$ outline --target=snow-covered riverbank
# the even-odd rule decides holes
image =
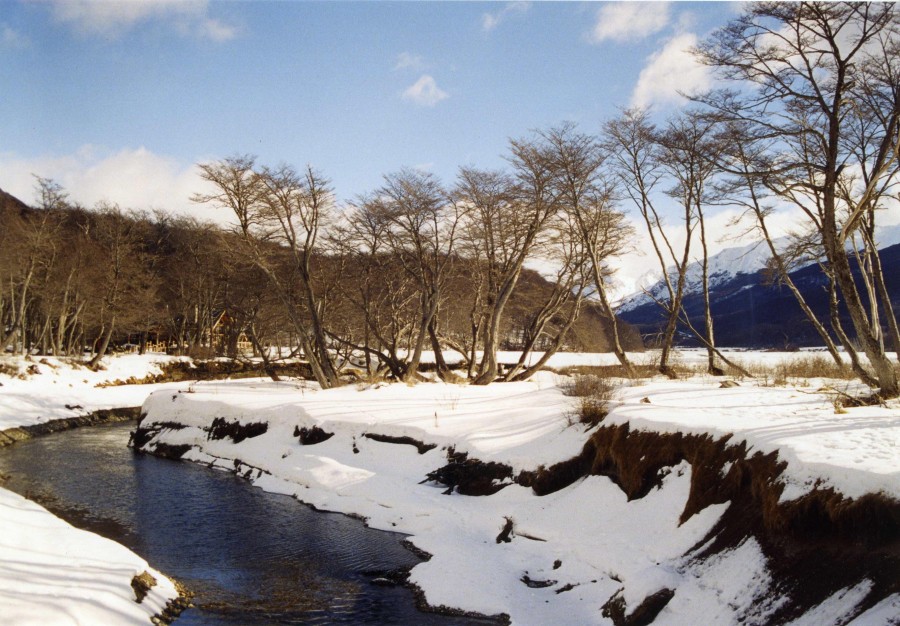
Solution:
[[[0,476],[0,617],[4,624],[27,625],[149,624],[153,616],[158,615],[179,595],[173,582],[155,570],[143,559],[118,543],[76,528],[56,517],[41,506],[3,488]],[[34,361],[5,357],[0,358],[0,430],[42,424],[55,420],[87,415],[96,411],[128,406],[139,406],[151,390],[185,388],[186,384],[106,386],[97,385],[161,373],[157,363],[169,360],[166,356],[143,357],[137,355],[106,359],[106,369],[96,372],[55,359]],[[145,572],[156,581],[139,604],[133,581]],[[151,580],[145,575],[138,587],[146,586]]]
[[[149,624],[152,616],[161,614],[169,602],[179,595],[173,583],[138,556],[118,543],[73,527],[38,505],[5,489],[0,489],[0,615],[4,624],[38,626],[72,624]],[[139,604],[132,581],[143,574],[151,576],[155,582]]]
[[[512,480],[524,470],[538,473],[579,455],[591,434],[568,420],[572,400],[561,393],[559,375],[544,373],[529,382],[476,387],[431,383],[409,386],[401,384],[319,390],[309,383],[257,381],[195,384],[190,393],[155,392],[144,405],[143,449],[237,471],[267,490],[290,494],[321,508],[364,516],[372,527],[409,533],[414,544],[434,557],[412,570],[411,581],[420,587],[431,605],[510,617],[515,624],[610,624],[619,606],[628,614],[645,602],[663,606],[655,623],[762,624],[788,616],[812,624],[889,624],[900,611],[900,593],[862,575],[805,606],[778,577],[766,549],[752,532],[727,547],[710,548],[720,541],[728,502],[713,503],[684,515],[697,490],[688,454],[660,469],[658,486],[631,502],[611,478],[589,474],[542,498]],[[658,433],[658,447],[673,446],[666,433],[699,434],[713,440],[730,435],[729,445],[747,442],[740,455],[717,468],[724,480],[734,481],[732,464],[750,472],[752,453],[778,453],[772,465],[775,502],[798,503],[804,495],[836,492],[844,507],[868,493],[895,510],[900,491],[900,411],[896,406],[852,409],[837,415],[830,397],[810,388],[760,387],[748,380],[739,387],[723,388],[712,378],[673,382],[655,380],[622,387],[603,428],[612,430],[627,423],[632,430]],[[510,484],[492,496],[445,495],[446,485],[423,479],[460,455],[509,467],[508,477],[493,480]]]
[[[103,381],[141,378],[155,371],[148,357],[123,357],[97,373],[55,362],[17,364],[20,369],[34,365],[40,374],[0,377],[0,422],[2,428],[33,424],[107,408],[144,404],[144,449],[237,471],[266,490],[289,494],[323,509],[364,516],[372,527],[405,533],[433,558],[413,569],[410,577],[431,605],[508,617],[515,624],[619,624],[636,610],[659,611],[654,624],[762,624],[766,623],[896,625],[900,602],[896,529],[896,519],[887,521],[888,542],[863,544],[862,560],[878,559],[879,572],[870,577],[862,565],[832,577],[835,558],[799,545],[803,565],[825,580],[801,601],[783,576],[794,574],[759,529],[772,520],[750,522],[735,535],[736,505],[722,494],[737,494],[768,458],[761,488],[773,508],[795,514],[820,505],[820,493],[839,514],[869,501],[896,514],[900,490],[900,405],[851,408],[837,415],[831,396],[817,390],[828,381],[809,381],[796,386],[762,387],[750,379],[725,389],[714,379],[624,381],[600,430],[570,423],[573,400],[562,393],[560,376],[547,371],[529,382],[480,387],[439,383],[359,385],[321,392],[310,382],[261,380],[97,387]],[[129,581],[148,564],[120,546],[66,525],[39,507],[0,488],[0,594],[15,596],[15,623],[144,623],[174,591],[164,578],[144,603],[136,604]],[[491,496],[446,495],[447,485],[424,479],[437,469],[466,470],[499,469],[493,485],[507,485]],[[612,364],[611,355],[562,355],[555,366]],[[536,496],[525,476],[549,476],[566,487]],[[635,491],[627,464],[648,464],[650,482]],[[742,362],[772,362],[795,355],[742,353]],[[88,585],[76,563],[97,569]],[[628,460],[641,433],[646,450]],[[710,475],[722,477],[722,485],[707,485]],[[715,458],[703,446],[729,452]],[[775,515],[776,523],[794,523],[796,519]],[[860,531],[855,517],[846,532]]]

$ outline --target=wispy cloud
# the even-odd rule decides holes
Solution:
[[[397,56],[396,64],[393,69],[396,71],[409,69],[415,71],[422,71],[425,67],[425,59],[420,55],[404,51]]]
[[[509,17],[513,15],[526,13],[530,6],[530,2],[520,1],[507,3],[503,8],[497,11],[484,13],[482,16],[482,31],[489,32],[493,30]]]
[[[636,2],[616,2],[606,4],[598,10],[594,27],[590,35],[590,40],[594,43],[600,43],[607,40],[620,42],[637,41],[662,30],[669,23],[669,6],[667,2],[654,2],[650,3]]]
[[[168,22],[181,34],[220,42],[234,38],[237,34],[237,29],[209,16],[209,4],[207,0],[123,0],[110,2],[93,0],[45,0],[55,20],[72,28],[79,34],[85,36],[99,36],[114,39],[119,38],[140,24],[153,21]]]
[[[438,87],[434,78],[427,74],[423,74],[417,81],[403,92],[402,97],[405,100],[420,106],[424,106],[433,107],[439,102],[449,97],[449,94]]]
[[[692,33],[685,33],[674,37],[666,42],[662,48],[648,57],[647,64],[641,72],[632,96],[632,104],[636,106],[647,106],[651,104],[682,104],[686,100],[680,93],[691,94],[708,88],[711,84],[711,70],[697,61],[690,51],[697,43],[697,36]]]
[[[28,38],[24,35],[15,30],[8,25],[4,23],[0,25],[0,47],[11,49],[19,49],[27,47],[30,43]]]

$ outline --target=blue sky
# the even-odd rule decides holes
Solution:
[[[686,49],[738,14],[736,3],[402,2],[208,2],[204,0],[4,0],[0,14],[0,168],[0,187],[27,201],[33,200],[33,173],[58,180],[75,200],[89,207],[106,200],[133,209],[157,209],[222,221],[223,213],[191,204],[189,196],[203,188],[195,163],[250,152],[267,164],[313,165],[331,179],[340,202],[377,188],[383,174],[408,166],[429,170],[451,185],[460,166],[503,167],[508,139],[568,120],[587,132],[594,132],[622,106],[649,104],[662,120],[685,103],[678,93],[710,86],[710,72],[696,64]],[[622,261],[623,290],[627,292],[656,261],[638,256]],[[722,226],[732,217],[723,211]]]
[[[338,196],[347,200],[378,185],[382,174],[405,166],[426,168],[451,182],[459,165],[500,166],[508,137],[569,120],[592,132],[619,107],[638,101],[655,105],[661,114],[679,104],[672,85],[646,97],[635,94],[641,74],[675,40],[688,43],[734,16],[733,6],[714,3],[647,3],[633,6],[597,3],[357,2],[101,2],[70,0],[55,2],[6,2],[0,17],[0,117],[0,161],[19,178],[8,181],[0,169],[0,187],[22,193],[21,163],[48,167],[42,175],[61,176],[75,198],[91,204],[98,190],[79,187],[77,165],[90,169],[118,156],[157,157],[177,174],[197,161],[250,151],[268,163],[313,164],[333,180]],[[112,201],[140,203],[134,190],[118,201],[111,184]],[[164,198],[149,193],[148,204],[160,205]],[[693,85],[688,70],[682,87]]]

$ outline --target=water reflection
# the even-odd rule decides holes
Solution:
[[[116,425],[67,432],[23,442],[0,451],[0,472],[11,476],[3,486],[33,498],[72,523],[125,544],[157,568],[184,582],[195,594],[196,609],[186,611],[178,620],[179,625],[352,623],[357,624],[468,624],[486,621],[424,613],[415,610],[412,592],[402,587],[381,587],[372,582],[377,573],[413,566],[419,559],[401,545],[402,536],[367,529],[360,521],[345,516],[315,511],[288,497],[266,493],[231,475],[190,464],[133,454],[126,446],[130,425]]]

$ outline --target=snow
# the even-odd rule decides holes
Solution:
[[[71,526],[42,507],[0,487],[0,615],[4,624],[45,626],[49,625],[146,624],[178,595],[173,583],[137,555],[118,543]],[[30,361],[15,357],[0,356],[0,382],[0,430],[86,414],[99,409],[140,405],[151,389],[178,388],[186,385],[167,385],[96,387],[102,383],[160,373],[159,363],[172,359],[161,355],[147,356],[129,355],[104,360],[105,369],[97,372],[53,358]],[[139,605],[136,601],[131,579],[146,571],[158,581]],[[81,408],[68,409],[65,404]]]
[[[0,372],[6,370],[18,372],[18,375],[0,374],[0,430],[82,415],[101,409],[140,406],[147,394],[159,386],[133,385],[97,387],[117,381],[125,381],[132,377],[137,379],[161,373],[160,364],[180,359],[163,355],[124,355],[103,360],[103,370],[94,371],[66,360],[49,357],[42,357],[27,361],[18,357],[0,356]],[[28,374],[29,369],[36,373]]]
[[[322,391],[310,383],[258,381],[196,384],[190,393],[156,392],[144,404],[148,424],[177,421],[188,428],[161,431],[162,442],[195,446],[184,458],[230,470],[238,459],[258,487],[294,496],[319,508],[364,516],[372,527],[407,533],[414,544],[434,556],[413,569],[410,579],[424,590],[428,602],[486,614],[507,613],[515,624],[553,624],[562,614],[573,623],[606,623],[597,609],[618,593],[632,609],[645,597],[665,587],[678,590],[657,623],[763,623],[786,600],[769,573],[763,553],[752,539],[697,566],[686,555],[715,524],[727,505],[712,506],[678,525],[690,487],[691,466],[682,463],[667,476],[661,488],[632,503],[609,479],[593,476],[542,498],[515,484],[487,498],[443,495],[444,486],[420,481],[446,462],[447,446],[477,459],[508,464],[516,472],[554,464],[577,455],[589,434],[566,419],[573,401],[562,394],[560,375],[545,371],[528,382],[498,384],[484,387],[438,383],[351,386]],[[679,381],[655,380],[622,386],[606,423],[653,431],[732,435],[732,444],[744,440],[753,451],[777,451],[786,462],[784,499],[794,499],[814,488],[831,487],[851,498],[875,491],[900,499],[900,410],[897,406],[853,408],[837,415],[829,396],[810,387],[761,387],[752,380],[724,390],[715,379],[699,377]],[[203,429],[215,418],[269,424],[267,433],[235,444],[229,439],[211,440]],[[422,455],[412,446],[378,442],[363,437],[368,432],[414,439],[439,446]],[[317,426],[335,436],[316,445],[300,445],[294,429]],[[515,523],[511,544],[496,542],[507,517]],[[747,361],[774,361],[772,353],[743,353]],[[851,612],[855,596],[845,595],[833,602]],[[575,355],[559,355],[566,366],[586,360]],[[686,351],[679,358],[688,362],[703,355]],[[547,587],[531,588],[524,581],[545,581]],[[596,355],[591,361],[609,363],[610,355]]]
[[[770,573],[763,551],[753,538],[701,562],[690,558],[729,505],[714,505],[678,524],[690,490],[691,466],[678,464],[649,495],[629,502],[621,490],[606,477],[590,476],[543,498],[512,484],[488,498],[444,494],[445,486],[423,481],[426,474],[445,464],[448,447],[477,459],[508,464],[516,472],[550,465],[577,456],[590,433],[569,419],[574,400],[562,394],[563,376],[543,371],[528,382],[475,386],[438,383],[354,385],[323,391],[310,382],[253,379],[172,385],[95,387],[102,379],[135,377],[148,370],[148,362],[122,360],[100,373],[41,365],[42,374],[25,379],[0,375],[0,425],[32,423],[51,417],[72,415],[62,405],[79,403],[86,409],[143,403],[146,423],[179,422],[187,427],[163,430],[159,438],[170,445],[191,444],[185,459],[233,471],[236,459],[257,487],[294,496],[318,508],[363,516],[371,527],[409,534],[410,541],[433,557],[412,569],[410,580],[422,589],[429,604],[488,614],[508,613],[514,624],[581,623],[609,624],[599,610],[611,597],[622,597],[630,609],[664,587],[676,592],[654,623],[763,624],[787,599]],[[622,381],[605,424],[629,424],[632,429],[731,436],[731,444],[745,441],[753,451],[776,451],[786,463],[782,501],[797,498],[815,488],[830,487],[853,499],[875,491],[900,500],[900,405],[851,408],[838,415],[820,380],[771,388],[749,378],[733,388],[720,388],[717,379],[697,376],[686,380]],[[127,599],[135,620],[146,619],[149,608],[134,603],[127,582],[147,564],[118,546],[71,552],[98,539],[70,528],[38,507],[0,489],[0,591],[15,595],[19,614],[47,624],[64,613],[85,616],[81,623],[122,623],[120,600]],[[861,581],[809,610],[796,624],[849,620],[871,585]],[[216,417],[269,426],[265,433],[239,442],[209,439],[206,429]],[[898,615],[900,596],[892,595],[853,619],[855,626],[887,625]],[[552,367],[614,364],[613,355],[556,354]],[[752,366],[769,366],[797,355],[736,351],[729,355]],[[95,556],[98,585],[83,585],[68,559],[85,559],[84,554]],[[294,429],[317,426],[335,436],[317,445],[300,445]],[[367,433],[410,438],[437,446],[421,455],[414,446],[366,439]],[[679,363],[702,362],[706,354],[699,351],[678,351]],[[496,541],[507,519],[514,523],[509,543]],[[19,540],[5,532],[27,513],[33,520],[18,526]],[[44,589],[48,598],[28,595],[22,588],[30,579],[35,594]],[[116,612],[115,619],[92,615],[93,610]],[[649,363],[657,355],[649,352],[634,358]],[[18,574],[27,562],[28,577]]]
[[[709,284],[711,288],[727,282],[742,273],[752,274],[765,267],[771,255],[769,248],[764,242],[761,241],[740,246],[727,248],[709,257]],[[626,312],[665,296],[666,291],[661,272],[648,273],[643,279],[638,291],[624,298],[619,308],[619,312]],[[698,259],[688,264],[686,294],[697,293],[702,287],[702,264]],[[675,281],[677,274],[674,267],[668,268],[670,280]],[[777,249],[787,243],[787,239],[780,239],[775,242]]]
[[[713,288],[726,283],[741,274],[753,274],[765,267],[771,256],[769,247],[763,240],[739,246],[728,247],[709,257],[709,286]],[[665,299],[667,294],[661,271],[657,269],[647,273],[638,280],[634,291],[622,297],[618,311],[623,312],[630,311],[644,304],[651,303],[656,299]],[[900,243],[900,224],[878,227],[875,237],[880,250]],[[701,260],[697,259],[688,264],[687,272],[686,294],[699,293],[702,288],[702,267]],[[779,237],[773,242],[777,250],[785,248],[789,243],[788,237]],[[677,274],[674,266],[670,266],[667,270],[674,285]],[[854,244],[852,240],[847,248],[851,251]]]
[[[75,624],[149,624],[151,616],[162,611],[168,600],[177,596],[174,585],[142,559],[119,544],[88,532],[77,529],[55,517],[43,508],[7,490],[0,489],[0,586],[0,613],[5,624],[45,626]],[[133,577],[146,571],[158,582],[139,605],[135,600],[135,594],[130,584]]]
[[[845,414],[836,413],[830,398],[811,389],[787,386],[783,387],[761,388],[749,383],[744,386],[722,389],[715,383],[675,381],[622,389],[618,404],[605,422],[612,424],[630,423],[632,429],[653,431],[710,434],[716,437],[732,434],[731,443],[746,441],[752,450],[766,453],[776,451],[788,465],[785,474],[786,487],[781,500],[793,500],[815,487],[831,487],[846,496],[857,498],[864,494],[880,492],[900,500],[900,409],[876,406],[845,409]],[[649,397],[650,403],[640,401]]]

